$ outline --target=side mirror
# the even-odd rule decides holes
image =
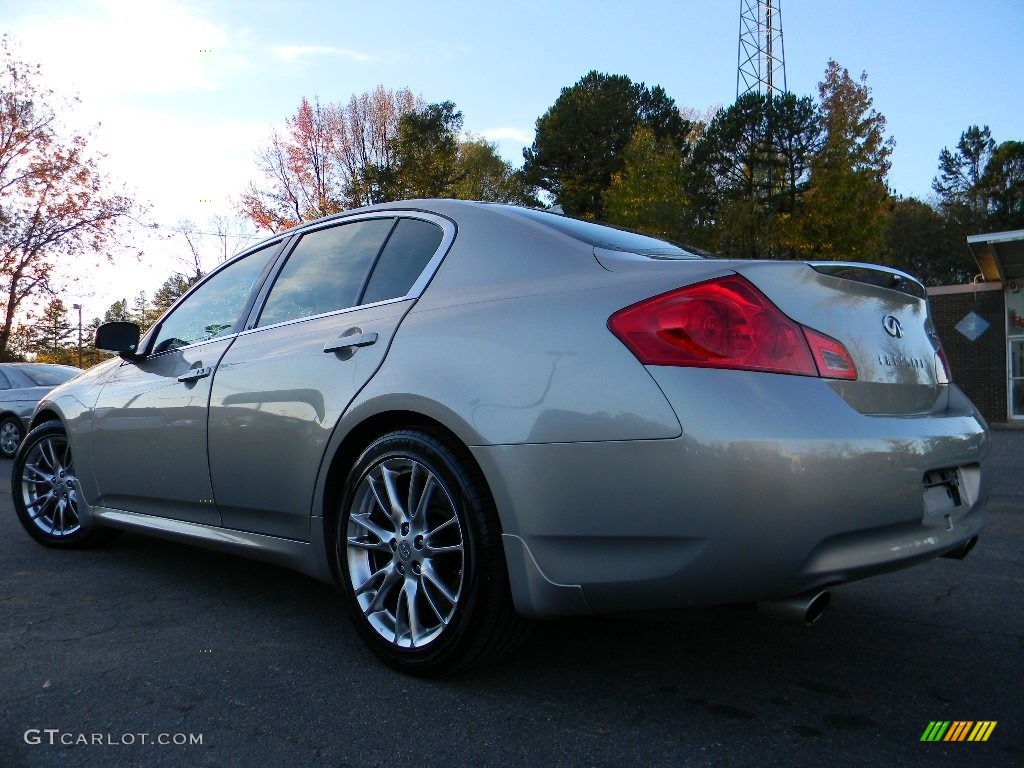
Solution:
[[[97,329],[94,344],[97,349],[117,353],[124,358],[130,360],[136,358],[140,337],[140,327],[134,323],[118,321],[101,324]]]

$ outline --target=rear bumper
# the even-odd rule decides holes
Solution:
[[[979,465],[990,447],[987,428],[963,397],[953,397],[947,413],[915,418],[866,417],[853,411],[822,380],[754,374],[750,377],[701,370],[702,377],[716,379],[717,395],[676,406],[685,434],[668,440],[487,446],[472,449],[489,480],[501,515],[516,607],[525,615],[544,616],[753,601],[787,596],[913,565],[947,552],[981,531],[986,488]],[[924,475],[936,469],[951,469],[957,485],[946,502],[925,499]]]

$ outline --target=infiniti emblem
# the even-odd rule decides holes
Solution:
[[[398,550],[399,555],[403,561],[408,561],[412,556],[412,550],[408,542],[403,540],[399,545]]]
[[[903,331],[901,323],[898,318],[892,315],[886,315],[883,320],[883,325],[887,333],[894,338],[903,338]]]

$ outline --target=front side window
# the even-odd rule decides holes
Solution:
[[[314,231],[304,235],[295,247],[274,284],[257,325],[264,326],[345,309],[355,305],[369,270],[393,226],[394,218],[359,221]]]
[[[198,286],[161,324],[153,344],[153,354],[213,339],[239,330],[242,311],[246,305],[256,281],[279,249],[279,244],[274,244],[233,262]]]

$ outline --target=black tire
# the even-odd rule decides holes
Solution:
[[[10,459],[16,455],[17,449],[24,437],[24,427],[22,421],[16,417],[12,416],[8,416],[0,420],[0,456]]]
[[[434,676],[449,674],[508,653],[523,637],[528,624],[516,614],[511,599],[497,513],[484,480],[463,447],[420,430],[404,430],[383,435],[367,447],[353,466],[343,493],[335,531],[335,571],[348,602],[355,628],[367,645],[384,661],[405,673]]]
[[[64,427],[58,422],[52,421],[38,426],[27,435],[15,459],[11,485],[15,509],[19,520],[31,537],[45,546],[62,549],[73,549],[96,545],[108,540],[117,534],[116,530],[83,523],[79,516],[80,506],[80,491],[73,464],[70,447]]]

